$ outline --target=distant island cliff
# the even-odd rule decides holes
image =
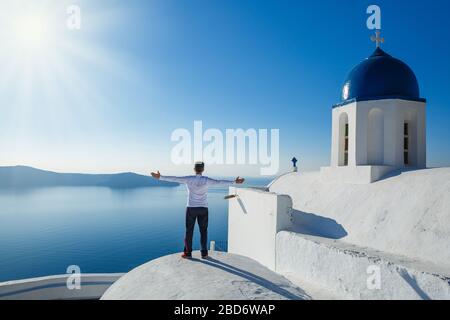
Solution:
[[[130,172],[114,174],[92,174],[70,173],[59,173],[47,171],[25,166],[6,166],[0,168],[0,188],[27,188],[40,187],[63,186],[95,186],[121,189],[119,188],[158,187],[172,187],[179,185],[176,183],[161,181],[145,176]]]

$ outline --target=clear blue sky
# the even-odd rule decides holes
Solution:
[[[0,165],[22,164],[60,171],[95,172],[133,171],[143,173],[159,168],[163,173],[179,174],[191,167],[172,165],[169,152],[174,145],[169,138],[175,128],[193,129],[193,120],[202,120],[205,128],[280,128],[281,172],[288,170],[293,155],[300,159],[301,170],[314,170],[329,163],[331,130],[331,106],[339,101],[341,86],[351,68],[373,52],[374,45],[369,38],[371,33],[366,27],[366,7],[373,3],[382,8],[382,35],[386,40],[383,48],[392,55],[405,61],[414,71],[419,81],[422,96],[427,98],[427,146],[429,166],[450,166],[450,36],[450,1],[375,1],[345,0],[337,1],[171,0],[87,1],[74,0],[70,1],[42,1],[41,12],[51,16],[48,34],[40,35],[39,44],[26,42],[18,45],[14,33],[2,31],[0,36],[13,47],[0,49],[1,70],[0,81]],[[211,166],[208,173],[218,175],[257,175],[260,167],[238,166]],[[82,25],[80,30],[70,32],[65,28],[66,6],[72,2],[81,8]],[[17,16],[28,10],[33,12],[36,1],[21,1],[27,10],[15,8]]]

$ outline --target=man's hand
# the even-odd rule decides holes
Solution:
[[[237,184],[241,184],[246,180],[244,178],[240,178],[239,176],[235,179],[235,183]]]
[[[151,172],[151,176],[156,179],[160,179],[161,174],[160,173],[158,170],[155,174],[155,172]]]

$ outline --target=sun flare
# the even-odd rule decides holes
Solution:
[[[31,50],[44,48],[50,39],[51,37],[51,29],[48,22],[48,18],[43,14],[29,14],[17,18],[13,26],[13,30],[14,36],[17,42],[17,45],[23,49],[29,49]]]
[[[13,132],[9,138],[3,140],[22,150],[34,150],[35,145],[30,145],[30,137],[39,137],[43,140],[54,139],[54,143],[60,143],[70,127],[77,128],[81,126],[96,129],[101,118],[99,114],[109,105],[108,97],[96,81],[97,77],[112,76],[129,79],[127,71],[118,61],[116,54],[105,45],[104,36],[109,34],[110,30],[123,20],[110,18],[120,16],[119,9],[100,10],[93,4],[85,2],[80,12],[88,17],[86,27],[83,23],[79,29],[70,29],[68,23],[72,13],[68,11],[69,1],[57,0],[0,0],[0,38],[2,42],[0,48],[0,96],[4,100],[0,105],[0,117],[7,126],[2,126],[2,132]],[[36,149],[37,154],[42,150]]]

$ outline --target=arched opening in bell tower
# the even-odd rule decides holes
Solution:
[[[349,160],[349,127],[348,116],[346,112],[342,112],[339,118],[339,162],[338,160],[339,166],[348,166]]]

